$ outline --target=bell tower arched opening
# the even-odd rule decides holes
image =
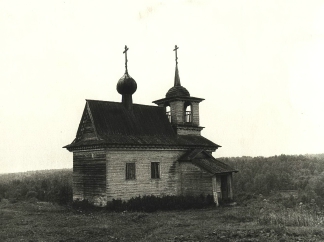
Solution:
[[[192,106],[190,102],[185,102],[184,107],[184,122],[187,123],[192,123]]]
[[[171,111],[170,104],[167,103],[165,107],[166,116],[168,117],[169,122],[171,122]]]

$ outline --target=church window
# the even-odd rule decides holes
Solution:
[[[169,105],[165,107],[166,111],[166,114],[168,118],[169,122],[171,122],[171,110]]]
[[[186,123],[191,123],[192,121],[192,114],[191,105],[190,103],[186,103],[184,109],[184,119]]]
[[[160,178],[160,162],[151,162],[151,177],[152,179],[156,179]]]
[[[126,163],[126,180],[131,180],[136,179],[136,172],[135,163]]]

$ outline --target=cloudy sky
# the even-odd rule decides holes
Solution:
[[[151,105],[154,100],[163,98],[173,83],[175,65],[173,47],[178,44],[179,70],[181,82],[189,91],[192,96],[206,99],[201,104],[201,126],[205,127],[202,134],[223,147],[215,152],[214,157],[243,156],[268,156],[284,154],[324,153],[324,2],[320,1],[275,0],[267,1],[202,1],[198,0],[184,1],[52,1],[14,1],[0,1],[0,134],[1,138],[0,159],[0,173],[42,169],[67,168],[72,167],[72,154],[61,148],[74,139],[85,103],[85,99],[120,101],[121,97],[116,90],[116,83],[124,72],[124,57],[122,53],[125,44],[129,47],[129,73],[136,80],[138,88],[133,97],[134,102]]]

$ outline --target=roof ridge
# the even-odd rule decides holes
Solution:
[[[111,103],[116,104],[120,105],[118,104],[122,105],[122,103],[120,102],[111,101],[97,100],[89,99],[85,99],[87,103],[88,102],[98,102]],[[140,106],[151,107],[156,108],[160,108],[162,107],[147,104],[143,104],[135,103],[133,105]]]

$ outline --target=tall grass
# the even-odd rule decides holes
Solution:
[[[319,209],[315,204],[312,206],[306,206],[301,203],[297,206],[293,208],[286,208],[282,207],[277,210],[269,209],[263,209],[260,211],[260,215],[257,222],[261,225],[266,225],[287,226],[295,226],[299,227],[304,226],[324,226],[324,219],[323,212],[319,210]]]

